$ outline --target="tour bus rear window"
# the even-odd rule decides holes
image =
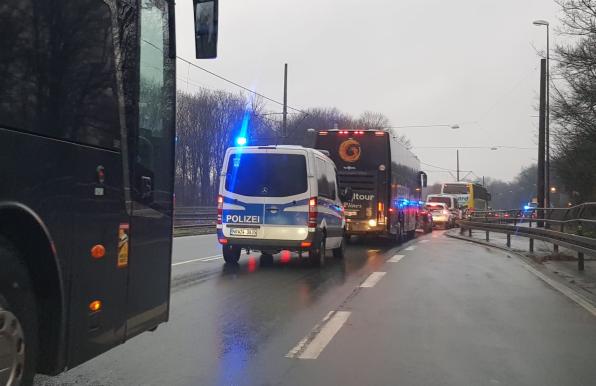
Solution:
[[[228,165],[225,185],[225,189],[230,192],[246,196],[267,197],[283,197],[297,195],[307,191],[307,179],[306,160],[304,155],[296,154],[245,153],[231,154]]]
[[[428,202],[444,203],[445,204],[449,207],[451,206],[451,199],[448,197],[429,197],[428,200]]]
[[[448,194],[469,194],[467,185],[459,184],[445,184],[443,188],[443,193]]]

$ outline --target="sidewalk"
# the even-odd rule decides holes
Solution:
[[[578,271],[577,266],[577,252],[563,247],[559,247],[559,253],[554,255],[553,244],[538,240],[534,240],[534,253],[529,253],[529,238],[518,236],[511,236],[511,248],[507,248],[506,243],[506,235],[494,232],[490,232],[489,237],[489,244],[506,250],[510,250],[531,260],[544,269],[555,278],[587,297],[596,305],[596,256],[585,255],[585,268],[583,272]],[[477,242],[486,243],[486,235],[485,231],[477,230],[473,230],[471,239]],[[454,229],[448,233],[451,236],[464,239],[469,239],[467,230],[462,236],[459,229]]]

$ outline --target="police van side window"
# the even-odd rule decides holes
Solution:
[[[326,165],[324,161],[316,157],[317,180],[318,190],[318,195],[324,197],[328,198],[332,198],[331,195],[330,185],[327,173],[327,169]]]

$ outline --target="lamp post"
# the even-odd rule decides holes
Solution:
[[[550,149],[550,80],[550,43],[549,22],[545,20],[536,20],[532,23],[536,26],[546,26],[546,32],[547,43],[546,54],[546,103],[545,126],[545,188],[545,206],[548,207],[550,206]]]

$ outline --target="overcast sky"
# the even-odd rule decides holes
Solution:
[[[281,100],[283,93],[283,63],[289,63],[289,104],[297,108],[334,107],[354,115],[368,110],[386,114],[394,126],[452,124],[460,124],[460,130],[445,128],[404,128],[399,131],[411,139],[415,152],[424,163],[450,169],[456,168],[456,150],[419,148],[423,146],[499,146],[536,147],[537,115],[536,110],[539,80],[539,58],[536,50],[545,50],[546,30],[531,25],[534,19],[548,19],[554,28],[558,23],[559,10],[552,0],[220,0],[219,57],[214,60],[194,60],[192,0],[177,0],[178,55],[275,99]],[[491,149],[462,149],[460,153],[460,169],[473,171],[477,175],[510,180],[525,166],[535,162],[537,150]],[[237,91],[235,87],[187,65],[178,63],[178,88],[191,92],[200,86]],[[431,183],[453,179],[450,175],[425,164]],[[282,111],[280,106],[268,104],[270,111]],[[551,48],[558,37],[551,32]]]

